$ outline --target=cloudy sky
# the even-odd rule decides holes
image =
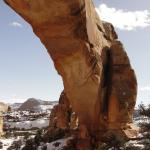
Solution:
[[[54,68],[52,61],[50,60],[45,48],[40,42],[38,38],[34,35],[30,26],[20,17],[4,4],[2,0],[0,0],[0,19],[1,17],[0,26],[0,101],[9,102],[18,102],[23,101],[30,97],[33,97],[48,100],[58,100],[60,94],[63,88],[63,85],[61,79],[57,74]],[[138,104],[142,101],[145,103],[149,103],[150,95],[150,45],[150,1],[148,0],[105,0],[94,0],[96,10],[102,19],[106,21],[111,22],[115,27],[120,39],[124,44],[124,46],[130,58],[132,66],[135,70],[137,76],[138,82]]]

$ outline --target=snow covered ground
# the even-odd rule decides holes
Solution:
[[[23,137],[17,137],[17,138],[0,139],[0,142],[2,142],[3,143],[3,147],[2,150],[7,150],[16,141],[17,142],[17,141],[20,141],[20,140],[23,141]],[[24,145],[20,146],[23,147]],[[22,143],[23,143],[23,142]]]
[[[38,119],[33,121],[28,121],[14,122],[9,122],[8,121],[7,126],[9,126],[9,128],[15,128],[24,129],[22,128],[27,129],[32,129],[30,128],[36,127],[40,129],[41,128],[47,127],[49,124],[49,120],[45,118],[45,120],[43,117],[42,119]]]
[[[1,141],[3,143],[3,147],[2,150],[7,150],[8,148],[9,147],[10,147],[14,140],[14,138],[10,138],[12,139],[0,139],[0,143]]]
[[[39,111],[43,111],[50,110],[55,106],[53,105],[39,105],[38,108]]]
[[[47,145],[47,150],[62,150],[63,147],[67,146],[67,141],[73,138],[71,137],[67,137],[69,138],[66,138],[54,141],[54,142],[49,143],[45,144]],[[39,146],[38,150],[42,150],[42,146]]]
[[[150,122],[149,118],[145,117],[136,117],[135,119],[134,117],[134,122],[137,126],[141,123],[150,123]]]
[[[8,150],[6,149],[10,148],[10,146],[14,145],[16,143],[20,145],[20,150],[25,146],[25,144],[24,137],[22,136],[18,136],[15,138],[13,137],[5,139],[0,139],[0,142],[3,143],[3,147],[2,150]],[[0,150],[1,150],[1,149],[0,148]],[[15,150],[15,149],[14,148],[14,150]]]

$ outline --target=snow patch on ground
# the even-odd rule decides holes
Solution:
[[[2,150],[6,150],[11,146],[15,139],[13,138],[9,138],[11,139],[0,139],[0,140],[3,144],[3,146]]]
[[[22,128],[26,129],[30,129],[34,127],[41,128],[47,127],[49,125],[49,121],[50,120],[46,119],[41,118],[43,119],[39,119],[32,121],[28,121],[14,122],[9,122],[6,124],[10,127],[8,128],[17,128],[22,129]]]
[[[50,108],[50,110],[55,106],[53,105],[39,105],[39,110],[44,111],[49,110]]]
[[[67,147],[67,141],[72,139],[72,137],[67,137],[69,138],[66,138],[54,141],[54,142],[49,143],[45,144],[47,145],[47,150],[62,150],[62,147],[63,149],[66,145]],[[39,147],[38,150],[42,150],[42,147]]]
[[[128,147],[132,146],[137,147],[143,149],[144,147],[144,145],[139,143],[139,141],[137,140],[133,140],[135,141],[130,140],[130,141],[126,143],[126,146],[130,146]]]

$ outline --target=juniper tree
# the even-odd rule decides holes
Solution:
[[[139,105],[139,113],[141,118],[142,116],[142,122],[139,123],[140,129],[141,127],[141,132],[143,137],[141,141],[141,142],[144,146],[145,147],[144,150],[150,150],[150,105],[146,106],[144,104],[140,104],[142,105]]]

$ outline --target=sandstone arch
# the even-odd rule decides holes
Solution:
[[[75,0],[73,1],[63,0],[5,0],[6,3],[29,23],[32,27],[34,32],[40,39],[47,49],[54,62],[55,67],[63,79],[64,87],[65,92],[73,109],[76,113],[79,119],[79,124],[85,126],[91,134],[96,130],[127,130],[132,128],[127,125],[132,122],[132,115],[136,99],[136,88],[137,84],[135,75],[132,69],[127,55],[123,48],[122,44],[118,41],[117,36],[112,25],[102,21],[98,18],[91,0]]]

